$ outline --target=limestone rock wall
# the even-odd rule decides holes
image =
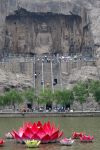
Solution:
[[[91,28],[93,35],[94,42],[95,44],[99,44],[100,46],[100,24],[99,26],[100,22],[100,0],[75,0],[75,2],[80,3],[82,3],[85,7],[87,10],[91,20]]]
[[[0,52],[15,52],[19,53],[22,52],[29,53],[33,52],[39,53],[54,52],[68,52],[68,50],[72,52],[78,48],[77,52],[81,52],[80,51],[83,47],[83,51],[88,51],[88,52],[92,50],[91,47],[93,47],[92,42],[93,44],[92,33],[90,29],[90,20],[87,11],[84,6],[81,5],[83,4],[78,3],[74,0],[74,1],[68,0],[64,0],[60,1],[56,0],[49,1],[51,0],[33,0],[0,0]],[[34,14],[37,18],[38,19],[34,19]],[[50,15],[51,12],[51,17]],[[70,15],[70,20],[69,18]],[[41,20],[42,17],[42,22]],[[67,32],[66,30],[67,27]]]
[[[77,52],[80,52],[82,41],[82,30],[81,28],[82,24],[81,19],[79,16],[61,15],[49,13],[45,14],[46,13],[30,13],[23,9],[20,9],[13,15],[6,17],[6,34],[5,36],[6,40],[5,47],[9,52],[22,53],[34,53],[39,54],[48,53],[70,52],[68,51],[75,53],[75,49],[77,49]]]

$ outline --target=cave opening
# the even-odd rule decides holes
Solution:
[[[46,54],[44,53],[55,54],[60,53],[64,54],[68,53],[70,55],[74,55],[83,51],[85,51],[88,47],[90,51],[91,45],[91,38],[89,33],[89,29],[87,30],[83,30],[82,22],[82,18],[80,16],[71,14],[70,15],[58,14],[49,12],[45,13],[35,12],[30,12],[22,8],[16,10],[14,14],[6,17],[6,22],[5,43],[5,50],[6,48],[8,53],[21,54],[27,54],[31,55],[38,54]]]

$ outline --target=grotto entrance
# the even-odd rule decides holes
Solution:
[[[21,9],[16,10],[14,14],[6,17],[6,21],[5,44],[5,48],[8,49],[8,52],[13,53],[25,53],[30,54],[34,53],[38,54],[49,53],[65,53],[74,54],[79,53],[82,51],[82,47],[85,47],[90,44],[89,37],[90,35],[88,34],[89,30],[87,30],[86,34],[83,34],[82,23],[82,19],[80,16],[76,15],[72,15],[55,14],[50,12],[46,13],[41,13],[29,12],[23,8],[19,8]],[[88,35],[88,40],[86,40]]]

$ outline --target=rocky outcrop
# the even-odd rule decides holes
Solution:
[[[31,77],[27,75],[27,76],[23,74],[16,74],[9,72],[3,71],[5,70],[0,69],[0,93],[11,88],[15,88],[22,89],[30,87],[33,87],[32,78]]]
[[[85,102],[82,104],[81,105],[78,101],[74,101],[71,107],[72,110],[77,111],[99,111],[100,109],[99,104],[95,101],[93,97],[89,97],[86,101],[87,102]]]
[[[94,43],[100,46],[100,24],[99,26],[100,22],[100,0],[87,0],[81,1],[81,0],[76,0],[76,2],[79,1],[78,2],[82,1],[80,2],[83,3],[83,7],[84,5],[87,10],[91,20],[91,28],[93,35]]]
[[[76,84],[78,83],[76,82],[82,81],[95,80],[99,80],[100,78],[100,68],[99,68],[95,66],[83,66],[79,69],[76,68],[71,70],[70,74],[64,73],[62,73],[62,79],[63,85],[66,85],[64,86],[70,89],[71,88]]]
[[[33,87],[34,85],[34,83],[36,87],[35,87],[38,92],[42,87],[41,82],[42,77],[41,68],[42,70],[41,65],[38,67],[37,72],[37,77],[38,78],[34,79],[33,75],[34,75],[32,71],[35,71],[31,69],[32,65],[31,64],[27,66],[28,68],[30,67],[31,72],[28,71],[26,67],[25,71],[26,69],[27,71],[23,73],[18,72],[18,67],[15,63],[14,65],[16,66],[12,69],[15,69],[15,71],[13,70],[15,73],[8,72],[6,68],[5,71],[2,69],[0,69],[0,86],[1,91],[7,87],[12,88],[18,88]],[[67,72],[62,72],[61,76],[59,68],[60,69],[58,64],[53,64],[53,78],[57,80],[57,84],[55,85],[54,86],[55,91],[56,90],[60,88],[62,83],[62,87],[65,88],[71,88],[80,81],[97,80],[99,80],[100,78],[100,69],[97,68],[99,67],[93,66],[83,66],[79,69],[77,68],[70,70],[69,74],[67,69]],[[45,88],[48,87],[52,88],[51,87],[51,68],[50,64],[44,64],[44,83]],[[16,69],[15,67],[17,67],[17,71]],[[61,64],[64,65],[64,63]],[[62,69],[61,69],[62,71],[64,70]],[[15,72],[16,70],[17,72],[17,73]],[[46,84],[48,83],[49,85]],[[35,80],[35,83],[34,82]]]

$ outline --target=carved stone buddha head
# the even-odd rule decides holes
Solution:
[[[47,32],[48,30],[47,24],[44,22],[40,25],[40,28],[41,32]]]

